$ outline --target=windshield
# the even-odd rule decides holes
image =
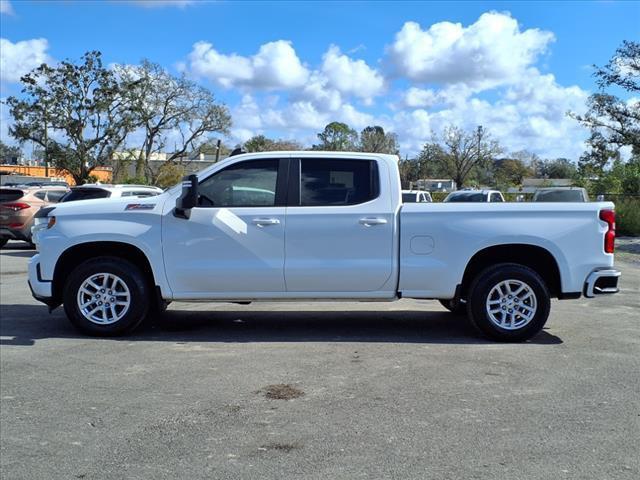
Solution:
[[[415,193],[403,193],[402,196],[402,201],[405,203],[414,203],[417,201]]]
[[[463,193],[456,193],[451,195],[445,199],[445,202],[486,202],[486,196],[481,192],[465,192]]]
[[[535,196],[534,201],[537,202],[583,202],[584,200],[581,190],[550,190],[546,191],[538,191]]]
[[[93,199],[106,198],[110,196],[110,191],[98,188],[76,188],[67,193],[59,202],[66,202]]]

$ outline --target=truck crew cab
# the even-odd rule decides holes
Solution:
[[[401,298],[438,299],[452,311],[465,313],[482,334],[499,341],[524,341],[540,331],[548,318],[551,298],[568,299],[616,292],[620,273],[613,268],[615,219],[613,203],[402,203],[397,156],[368,153],[302,151],[237,154],[204,170],[157,197],[77,201],[39,211],[33,237],[40,252],[29,263],[29,283],[35,297],[53,308],[63,303],[68,319],[84,333],[95,335],[119,335],[131,330],[169,301],[250,302],[264,300],[324,300],[389,301]]]

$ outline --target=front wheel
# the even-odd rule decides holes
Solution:
[[[494,340],[508,342],[518,342],[528,340],[541,331],[548,318],[550,310],[550,295],[545,283],[538,273],[524,265],[504,263],[491,267],[479,274],[471,285],[468,303],[468,315],[471,322],[481,333]]]
[[[86,334],[98,336],[113,336],[122,334],[135,328],[141,323],[147,314],[149,307],[148,297],[151,292],[144,276],[138,267],[126,260],[115,257],[99,257],[85,261],[73,270],[66,282],[63,293],[64,309],[70,321],[77,329]]]

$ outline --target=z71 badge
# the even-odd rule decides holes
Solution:
[[[126,211],[131,210],[151,210],[155,208],[155,204],[128,204],[125,208]]]

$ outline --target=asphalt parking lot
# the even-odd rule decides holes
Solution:
[[[546,330],[526,344],[498,344],[479,339],[463,322],[432,301],[402,301],[394,303],[262,304],[172,304],[164,318],[123,339],[96,339],[77,335],[59,309],[48,315],[46,307],[32,299],[26,284],[26,264],[33,252],[12,241],[0,254],[0,478],[5,479],[359,479],[640,479],[640,258],[632,244],[618,258],[623,275],[620,294],[594,300],[554,301]]]

